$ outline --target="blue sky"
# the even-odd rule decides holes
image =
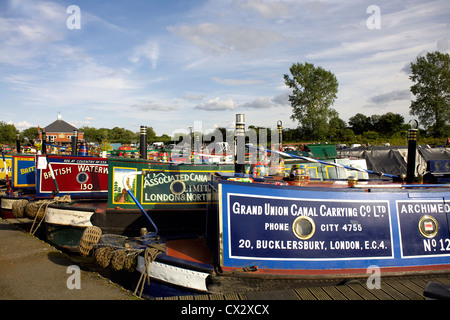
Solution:
[[[12,123],[20,130],[33,126],[45,126],[56,120],[59,111],[64,120],[78,127],[112,128],[117,126],[138,132],[140,124],[153,127],[157,135],[172,134],[192,126],[205,132],[217,126],[233,128],[236,113],[245,113],[247,125],[274,127],[279,119],[285,127],[295,128],[298,124],[290,119],[292,109],[287,99],[290,92],[284,83],[283,77],[293,63],[312,63],[334,73],[339,81],[338,97],[333,107],[345,122],[358,112],[369,115],[391,112],[400,113],[409,121],[410,91],[409,64],[419,56],[432,51],[450,52],[450,5],[448,1],[388,0],[355,1],[251,0],[81,0],[61,1],[39,0],[0,0],[0,101],[1,121]],[[80,9],[80,20],[70,20],[75,12],[66,10],[74,4]],[[66,27],[68,22],[79,21],[79,30]],[[381,11],[367,10],[373,5]]]

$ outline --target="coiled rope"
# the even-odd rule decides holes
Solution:
[[[55,197],[51,200],[42,200],[34,202],[25,206],[25,210],[28,216],[32,218],[34,217],[34,220],[30,230],[30,234],[34,235],[40,226],[42,222],[45,218],[47,211],[49,205],[55,203],[67,203],[71,202],[71,198],[69,194],[64,196]],[[40,220],[35,229],[33,229],[39,217]],[[41,211],[41,210],[45,205],[45,209]],[[36,210],[37,206],[39,208]]]
[[[92,225],[85,230],[80,240],[79,246],[80,252],[83,256],[88,256],[93,250],[93,256],[97,264],[104,268],[110,267],[116,271],[125,270],[129,272],[134,272],[137,266],[138,256],[144,253],[144,269],[136,286],[134,294],[142,298],[142,293],[146,283],[150,284],[150,278],[149,269],[150,263],[154,261],[158,255],[166,251],[166,244],[160,242],[159,237],[152,238],[150,242],[146,237],[136,238],[129,238],[125,236],[112,234],[106,234],[102,235],[101,229]]]

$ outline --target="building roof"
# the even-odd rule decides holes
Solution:
[[[49,125],[45,127],[46,132],[49,133],[55,132],[62,133],[73,133],[74,130],[78,130],[80,133],[83,132],[77,129],[77,128],[62,120],[60,115],[58,115],[58,119]]]

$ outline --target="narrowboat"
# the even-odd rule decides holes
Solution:
[[[5,156],[3,151],[2,163],[0,171],[0,178],[5,179],[5,189],[4,194],[0,196],[1,206],[1,217],[4,219],[14,218],[13,211],[13,206],[16,202],[28,199],[27,193],[34,188],[35,184],[34,183],[34,157],[25,156],[21,157],[11,156],[12,155]],[[26,190],[25,193],[21,191]]]
[[[61,159],[58,167],[52,162],[53,171],[60,195],[67,194],[68,188],[79,188],[78,197],[67,203],[54,203],[47,206],[45,219],[48,240],[54,244],[67,250],[78,251],[78,244],[85,229],[90,226],[97,226],[105,233],[109,233],[129,236],[138,235],[142,227],[151,227],[130,196],[125,190],[123,180],[124,174],[149,169],[149,174],[145,176],[137,176],[130,182],[132,191],[144,208],[158,224],[161,234],[170,237],[182,237],[203,234],[205,229],[208,177],[209,172],[224,171],[233,172],[234,165],[206,164],[192,164],[161,162],[142,159],[112,157],[100,160],[97,168],[92,167],[97,160],[91,158],[89,165],[74,161],[74,167],[69,167],[67,162]],[[46,192],[51,192],[53,182],[50,174],[43,170],[38,181],[46,181]],[[84,178],[84,174],[89,175],[82,183],[66,183],[67,188],[60,186],[59,181],[64,176],[71,177],[77,181]],[[102,180],[98,183],[94,182],[101,176]],[[77,171],[82,168],[89,171]],[[91,193],[87,194],[88,189]]]
[[[145,278],[149,277],[140,290],[149,297],[203,293],[228,293],[295,288],[302,286],[339,284],[354,280],[366,281],[376,272],[382,277],[412,276],[436,274],[450,274],[450,184],[422,181],[414,176],[415,161],[409,161],[406,176],[387,179],[320,181],[309,180],[305,167],[290,178],[257,176],[243,173],[210,173],[208,194],[206,232],[203,237],[179,239],[167,239],[157,235],[157,227],[152,234],[135,239],[135,247],[141,250],[138,256],[136,270]],[[411,144],[410,154],[415,152],[415,144]],[[100,240],[101,246],[107,246],[107,242]],[[136,174],[148,174],[144,171]]]
[[[142,273],[146,269],[151,278],[146,293],[151,296],[159,296],[158,287],[162,284],[180,294],[207,293],[225,293],[293,288],[306,285],[336,284],[355,279],[367,279],[375,267],[384,278],[390,276],[450,273],[450,238],[449,234],[450,198],[450,185],[439,185],[363,182],[297,182],[266,178],[253,178],[248,175],[217,173],[210,175],[206,236],[197,238],[179,240],[164,240],[165,248],[153,261],[147,261],[142,253],[138,259],[137,270]]]

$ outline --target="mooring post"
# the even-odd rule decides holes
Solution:
[[[408,147],[407,166],[407,170],[406,183],[410,183],[414,182],[415,174],[416,153],[417,137],[418,128],[418,124],[417,120],[414,120],[410,121],[410,128],[408,131]]]
[[[143,159],[147,159],[147,127],[145,126],[141,126],[140,129],[140,158]]]
[[[235,173],[245,173],[245,118],[244,114],[236,114],[235,135]]]

